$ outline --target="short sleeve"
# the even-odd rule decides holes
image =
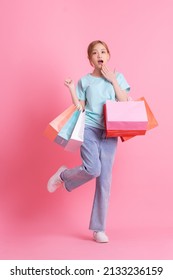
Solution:
[[[116,75],[117,81],[121,89],[126,91],[129,92],[130,90],[130,86],[126,80],[123,74],[121,73],[119,73]]]
[[[78,98],[78,99],[83,101],[86,100],[86,93],[82,85],[82,80],[79,80],[77,84],[76,90]]]

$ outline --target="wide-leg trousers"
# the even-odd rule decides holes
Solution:
[[[112,177],[112,169],[118,140],[116,137],[110,138],[106,138],[105,130],[100,129],[89,126],[85,126],[84,141],[81,147],[81,152],[82,164],[74,168],[67,169],[61,173],[61,177],[64,182],[66,189],[70,192],[87,182],[95,178],[96,178],[96,182],[94,199],[93,204],[90,221],[89,229],[97,231],[105,231],[107,213],[110,194],[111,185]]]

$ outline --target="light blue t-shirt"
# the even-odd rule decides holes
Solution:
[[[79,100],[85,101],[85,105],[86,119],[85,123],[90,126],[96,127],[97,128],[104,129],[105,127],[104,121],[103,106],[106,102],[106,100],[116,100],[116,95],[113,87],[111,83],[103,77],[95,77],[90,74],[87,74],[79,80],[78,84],[76,89]],[[127,92],[131,89],[129,85],[122,74],[120,73],[116,73],[116,78],[119,85],[122,90],[126,90]]]

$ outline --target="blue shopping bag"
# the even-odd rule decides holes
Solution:
[[[65,147],[67,145],[68,141],[68,140],[65,139],[58,135],[57,135],[55,139],[54,140],[55,143],[61,145],[63,147]]]
[[[72,115],[70,118],[62,128],[58,134],[58,136],[59,136],[64,139],[67,140],[69,140],[71,136],[75,126],[80,114],[80,111],[78,110],[76,110]],[[55,140],[56,142],[56,139]]]
[[[68,151],[74,152],[75,151],[82,145],[84,138],[85,119],[85,111],[80,111],[80,113],[78,119],[71,135],[69,140],[63,140],[68,142],[65,145],[65,150]]]

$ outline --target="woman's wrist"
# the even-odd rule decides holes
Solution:
[[[70,91],[73,103],[77,109],[78,110],[82,110],[83,108],[77,96],[76,97],[76,92],[74,91]]]
[[[111,83],[112,83],[113,87],[115,88],[119,87],[118,83],[116,79],[117,78],[113,79]]]
[[[80,102],[76,103],[75,105],[78,111],[79,109],[79,111],[83,110],[83,108]]]

